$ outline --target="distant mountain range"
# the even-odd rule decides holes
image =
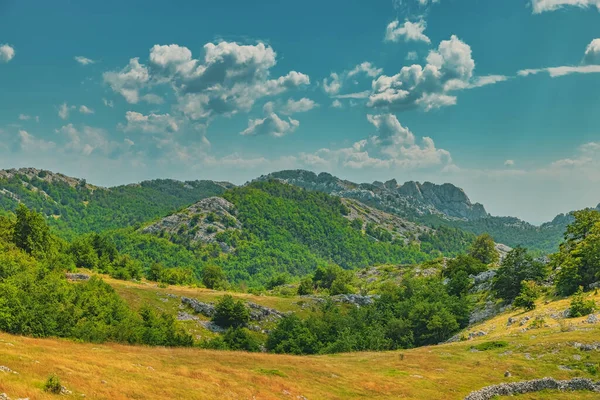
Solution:
[[[20,201],[46,214],[54,225],[68,228],[76,233],[126,227],[163,217],[208,197],[219,196],[236,185],[230,183],[202,180],[182,182],[177,180],[161,179],[109,188],[94,186],[84,180],[33,168],[0,170],[0,210],[13,210]],[[573,219],[568,213],[556,216],[552,221],[536,226],[514,217],[500,217],[490,215],[482,204],[472,202],[463,190],[449,183],[439,185],[428,182],[422,183],[411,181],[399,185],[395,179],[384,182],[357,183],[341,179],[325,172],[318,174],[304,170],[285,170],[258,177],[255,181],[277,180],[309,190],[321,192],[342,198],[355,200],[369,206],[418,224],[432,227],[449,226],[459,228],[477,234],[488,232],[499,242],[513,247],[519,245],[545,253],[554,251],[560,242],[566,226]]]

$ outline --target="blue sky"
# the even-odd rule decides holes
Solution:
[[[241,183],[258,175],[281,169],[298,168],[330,172],[344,178],[360,181],[396,179],[455,183],[495,215],[514,215],[536,223],[573,209],[600,203],[600,0],[451,0],[305,1],[298,3],[275,1],[147,1],[0,0],[0,168],[34,166],[86,178],[94,184],[113,185],[160,177],[183,179],[218,179]]]

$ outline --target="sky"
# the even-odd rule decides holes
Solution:
[[[218,2],[135,0],[76,1],[0,0],[0,168],[37,167],[87,179],[90,183],[109,186],[156,178],[227,180],[238,184],[276,170],[301,168],[362,182],[380,180],[450,182],[464,189],[473,202],[481,202],[491,214],[515,216],[536,224],[550,220],[557,214],[600,203],[600,0],[305,0],[301,2],[222,0]]]

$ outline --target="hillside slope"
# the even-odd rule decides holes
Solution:
[[[461,399],[471,392],[487,385],[546,377],[567,379],[578,376],[595,378],[600,360],[600,350],[587,350],[583,345],[594,344],[600,332],[600,325],[586,323],[584,319],[554,321],[548,316],[567,306],[567,300],[538,304],[539,309],[528,313],[507,312],[468,331],[486,331],[488,335],[467,341],[393,352],[344,354],[306,357],[185,349],[150,348],[107,344],[81,344],[64,340],[27,338],[0,334],[1,364],[19,374],[0,372],[0,390],[12,398],[28,397],[32,400],[55,398],[42,392],[41,386],[49,374],[56,373],[64,385],[74,393],[63,397],[105,399],[150,398],[225,399],[350,399],[354,398]],[[553,391],[516,398],[533,399],[591,399],[598,395],[582,392],[559,395]],[[528,317],[534,322],[536,315],[546,315],[546,323],[537,328],[519,322]],[[517,322],[507,327],[507,319],[513,317]]]
[[[59,229],[60,234],[65,235],[125,227],[167,215],[183,206],[187,206],[205,197],[219,195],[234,185],[226,182],[198,181],[183,182],[172,180],[155,180],[109,188],[105,188],[92,185],[83,180],[48,171],[31,168],[0,170],[0,211],[13,211],[20,201],[30,208],[40,212],[49,217],[49,222]]]
[[[386,182],[356,183],[338,178],[327,173],[316,174],[306,170],[289,170],[276,172],[257,178],[258,181],[277,179],[310,190],[323,192],[344,198],[355,199],[365,204],[416,222],[432,226],[446,225],[462,229],[476,234],[489,233],[495,241],[513,247],[520,245],[544,253],[556,252],[566,227],[573,219],[567,214],[560,214],[551,221],[538,226],[533,225],[514,217],[502,217],[489,215],[482,204],[471,202],[463,190],[451,184],[436,185],[428,182],[420,183],[412,181],[399,185],[394,179]]]

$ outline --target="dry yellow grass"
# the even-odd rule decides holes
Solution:
[[[44,393],[41,388],[46,378],[55,372],[67,388],[73,391],[71,398],[116,399],[303,399],[348,399],[353,398],[376,399],[461,399],[471,391],[491,384],[550,376],[561,380],[579,376],[596,378],[593,367],[600,364],[600,351],[585,352],[574,347],[571,342],[591,343],[599,339],[600,325],[585,324],[582,319],[570,320],[574,330],[567,331],[557,323],[546,317],[549,326],[522,331],[527,325],[505,326],[508,316],[526,317],[562,311],[569,306],[567,301],[556,301],[529,313],[506,313],[469,330],[488,330],[489,335],[474,340],[395,352],[345,354],[308,357],[185,349],[156,348],[110,344],[84,344],[66,340],[29,338],[0,334],[0,363],[19,373],[13,374],[0,372],[0,393],[5,392],[12,398],[49,399],[57,397]],[[588,393],[558,394],[550,392],[519,397],[525,399],[590,399],[598,397]],[[507,340],[508,347],[485,351],[471,351],[473,346],[491,340]],[[181,293],[198,289],[170,288]],[[512,377],[503,377],[506,370],[511,371]]]

